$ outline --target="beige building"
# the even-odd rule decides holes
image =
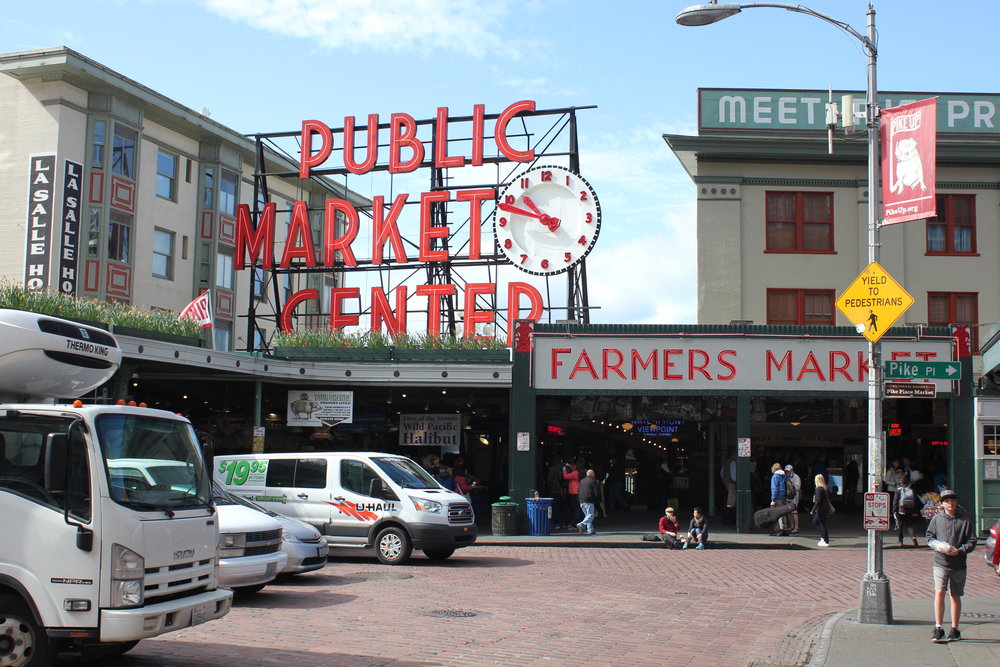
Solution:
[[[664,139],[688,171],[697,189],[698,323],[751,322],[755,324],[850,325],[834,303],[868,263],[867,188],[867,141],[861,125],[853,134],[836,129],[830,154],[824,109],[828,91],[699,90],[699,136],[666,135]],[[1000,244],[1000,115],[995,114],[1000,95],[942,94],[938,97],[937,180],[937,218],[882,227],[880,263],[916,300],[896,324],[918,325],[973,324],[973,343],[987,335],[984,326],[1000,320],[1000,294],[992,287],[1000,282],[1000,267],[996,260]],[[879,96],[882,109],[930,97],[934,93],[886,93]],[[863,103],[864,95],[855,93],[856,104]]]
[[[276,292],[281,299],[299,288],[332,286],[333,275],[278,276],[276,287],[262,271],[251,286],[253,271],[234,271],[236,205],[254,202],[255,141],[65,47],[0,54],[0,108],[0,143],[3,147],[0,176],[0,275],[7,281],[99,299],[118,300],[145,309],[178,311],[204,290],[212,290],[215,349],[246,350],[248,342],[265,340],[274,330],[274,321],[257,320],[257,330],[249,334],[245,315],[251,298],[258,299],[263,313]],[[330,196],[343,197],[345,192],[329,181],[269,178],[269,192],[285,225],[291,201],[308,200],[311,206]],[[296,172],[297,165],[274,152],[266,152],[266,171]],[[352,202],[367,203],[351,195]]]

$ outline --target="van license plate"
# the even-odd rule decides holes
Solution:
[[[207,603],[192,609],[191,624],[193,626],[207,622],[211,617],[212,608],[214,607],[214,603]]]

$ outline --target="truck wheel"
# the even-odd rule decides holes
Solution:
[[[50,664],[54,658],[54,646],[44,630],[35,621],[33,616],[24,603],[17,597],[3,594],[0,598],[0,664],[9,667],[39,667]]]
[[[432,561],[443,561],[453,555],[456,549],[453,547],[445,547],[447,548],[431,549],[424,549],[424,553],[427,558]]]
[[[407,562],[412,552],[412,545],[405,531],[397,527],[388,527],[379,533],[376,540],[376,548],[378,559],[385,564],[395,565]]]

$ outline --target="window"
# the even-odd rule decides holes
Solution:
[[[277,487],[326,488],[326,481],[327,461],[323,459],[276,459],[267,461],[266,486]]]
[[[975,200],[973,195],[959,195],[948,194],[937,196],[936,201],[938,215],[927,220],[926,226],[927,242],[927,254],[976,254],[975,219]]]
[[[152,274],[157,277],[168,279],[173,279],[174,233],[159,229],[154,229],[152,268]]]
[[[229,351],[231,348],[231,323],[227,322],[221,322],[217,320],[213,322],[213,333],[214,349],[220,351]]]
[[[173,201],[176,201],[176,188],[178,157],[160,150],[157,157],[156,193],[159,197]]]
[[[236,210],[238,178],[235,174],[226,171],[222,171],[220,180],[219,197],[219,209],[221,213],[229,215],[235,215]]]
[[[88,257],[99,257],[101,222],[101,210],[93,207],[90,211],[90,219],[88,233],[88,246],[87,251]]]
[[[372,468],[362,461],[350,460],[342,460],[340,468],[341,482],[342,488],[351,491],[360,495],[371,496],[371,492],[372,482],[377,479],[381,479],[378,475]]]
[[[983,424],[983,442],[984,448],[982,454],[984,456],[1000,456],[1000,424]]]
[[[135,154],[137,139],[137,132],[124,126],[116,124],[114,129],[112,165],[112,172],[130,179],[135,180]]]
[[[106,121],[101,120],[95,121],[94,128],[94,137],[92,147],[91,165],[96,168],[104,168],[104,162],[106,138]]]
[[[767,324],[772,325],[831,325],[835,324],[834,315],[834,290],[774,289],[767,289]]]
[[[833,193],[793,192],[766,192],[766,250],[773,252],[833,252]]]
[[[214,170],[210,168],[205,170],[204,179],[203,202],[203,208],[211,209],[213,205],[214,193]]]
[[[216,268],[216,286],[227,289],[232,289],[233,283],[233,258],[232,251],[221,250],[217,253]]]
[[[110,216],[108,247],[108,258],[125,263],[129,263],[130,259],[130,242],[131,216],[112,209]]]
[[[254,267],[251,280],[252,282],[252,290],[253,296],[260,298],[263,297],[266,278],[265,270],[259,267]]]
[[[932,326],[945,326],[955,324],[969,324],[972,334],[972,342],[973,354],[978,354],[978,330],[976,325],[978,320],[978,293],[944,293],[928,292],[928,324]]]

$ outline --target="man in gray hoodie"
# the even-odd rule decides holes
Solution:
[[[944,511],[933,516],[926,530],[928,545],[935,553],[933,571],[935,586],[935,627],[932,634],[932,642],[956,641],[962,639],[958,627],[961,610],[961,598],[964,593],[967,571],[966,566],[967,554],[974,550],[977,540],[968,514],[958,504],[957,494],[949,489],[941,490],[940,499]],[[946,638],[942,627],[944,611],[944,599],[946,590],[950,592],[952,626]]]

